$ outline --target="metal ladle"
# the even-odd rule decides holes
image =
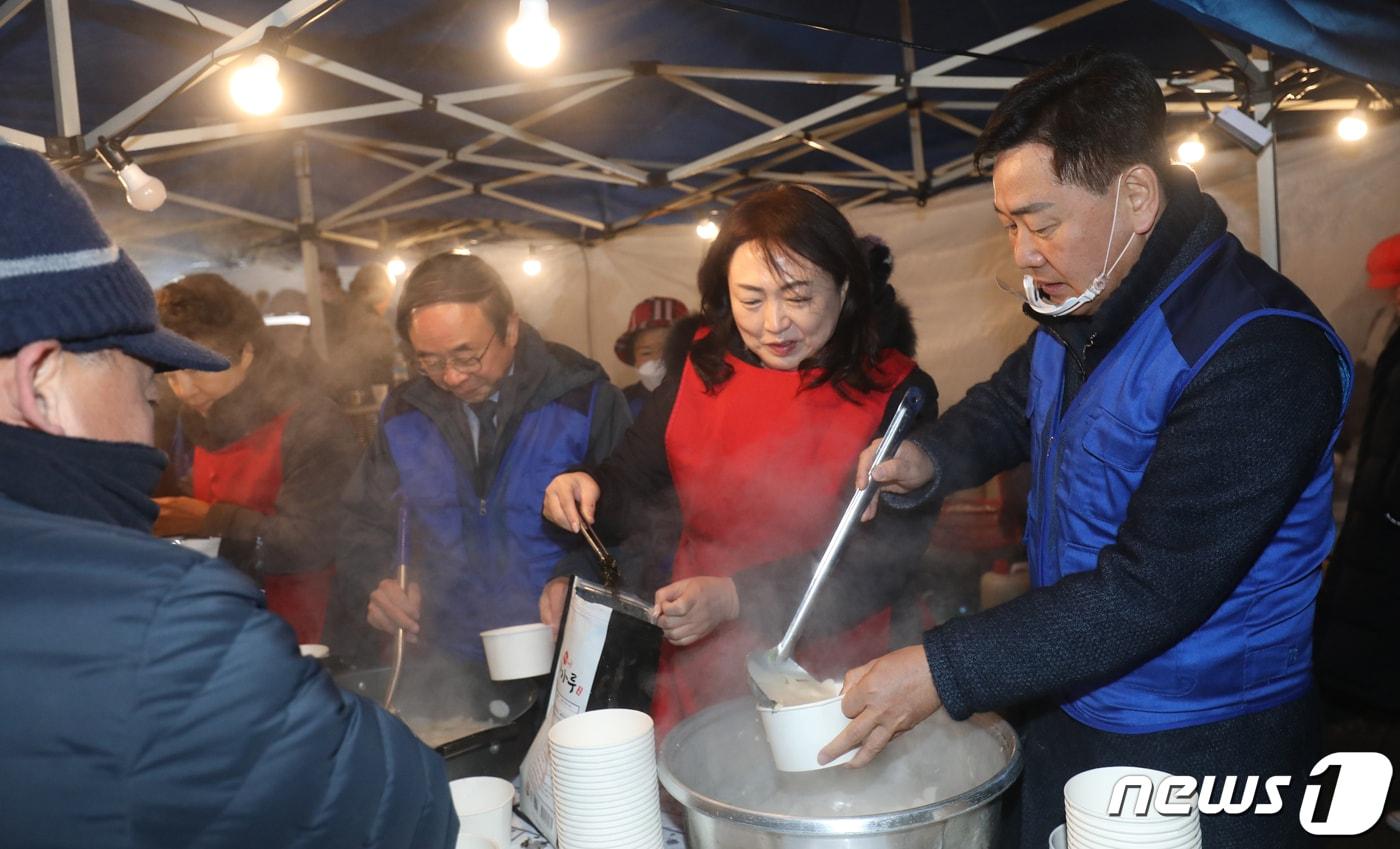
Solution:
[[[398,627],[395,634],[394,653],[390,679],[386,690],[383,707],[392,714],[398,714],[392,703],[401,676],[405,647],[405,628]],[[399,563],[397,569],[397,582],[401,591],[407,594],[407,539],[408,509],[406,504],[401,504],[399,512],[398,545]]]
[[[923,406],[923,393],[915,386],[905,392],[878,446],[866,478],[866,486],[853,494],[813,574],[809,584],[783,637],[774,647],[749,653],[746,659],[750,687],[761,704],[771,707],[792,682],[815,682],[814,677],[791,657],[794,647],[809,618],[815,597],[841,553],[850,534],[876,492],[871,475],[874,469],[891,456],[897,448],[908,426]]]

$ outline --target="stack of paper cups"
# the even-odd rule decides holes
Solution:
[[[1201,842],[1199,812],[1194,799],[1167,798],[1169,806],[1185,805],[1187,813],[1160,813],[1156,797],[1163,795],[1162,782],[1170,776],[1159,771],[1135,767],[1113,766],[1081,772],[1066,783],[1064,793],[1066,820],[1064,827],[1065,849],[1199,849]]]
[[[549,732],[550,761],[559,849],[661,849],[662,838],[653,723],[647,714],[632,710],[608,709],[583,713],[554,723]]]

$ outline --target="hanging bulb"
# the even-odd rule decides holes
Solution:
[[[696,235],[703,240],[708,241],[712,241],[718,236],[719,230],[719,224],[712,218],[707,217],[700,222],[696,227]]]
[[[247,113],[260,116],[270,114],[280,106],[283,98],[283,90],[278,80],[279,63],[275,57],[267,53],[260,53],[253,61],[236,69],[230,76],[230,93],[236,105]]]
[[[453,249],[452,252],[454,255],[465,256],[469,256],[473,254],[469,246],[460,246]]]
[[[396,280],[402,276],[406,271],[407,267],[405,261],[399,257],[395,256],[386,263],[386,269],[389,275]]]
[[[1350,113],[1339,120],[1336,126],[1337,132],[1341,139],[1348,142],[1355,142],[1365,137],[1370,127],[1362,111],[1358,109]]]
[[[525,275],[529,277],[536,277],[541,273],[543,267],[541,261],[534,255],[534,246],[529,246],[527,258],[522,262],[522,270]]]
[[[139,211],[148,212],[153,211],[163,205],[167,197],[166,189],[160,180],[149,175],[129,157],[116,141],[100,140],[95,152],[116,176],[125,190],[128,204]]]
[[[520,0],[518,18],[508,29],[506,38],[508,51],[515,60],[526,67],[538,68],[550,64],[557,56],[560,49],[560,37],[558,31],[550,24],[547,0]]]
[[[1176,151],[1176,161],[1189,165],[1198,164],[1204,157],[1207,152],[1199,134],[1192,134],[1179,145]]]

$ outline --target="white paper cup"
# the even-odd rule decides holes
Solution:
[[[497,681],[514,680],[542,676],[551,672],[555,640],[548,625],[541,623],[532,623],[481,632],[490,678]]]
[[[330,651],[328,646],[321,644],[299,644],[300,656],[322,659],[329,657]]]
[[[492,841],[499,847],[507,847],[510,837],[514,788],[510,782],[500,778],[483,776],[458,779],[448,783],[454,807],[460,822],[459,835],[479,835]]]
[[[221,541],[221,537],[183,537],[168,537],[168,541],[176,545],[198,551],[212,558],[218,556]]]
[[[559,721],[550,727],[548,737],[552,752],[557,751],[563,756],[599,753],[616,748],[630,750],[629,744],[640,747],[639,740],[652,737],[654,724],[650,716],[640,711],[613,708],[585,712]]]
[[[818,763],[817,754],[845,729],[850,721],[841,709],[842,694],[827,699],[799,705],[771,707],[759,706],[758,711],[777,769],[786,772],[811,771],[847,763],[854,757],[857,749],[853,749],[824,765]]]
[[[1048,843],[1048,849],[1067,849],[1066,838],[1066,826],[1062,824],[1051,832]]]
[[[1064,798],[1067,806],[1092,817],[1122,821],[1130,819],[1155,823],[1159,825],[1169,824],[1183,818],[1158,813],[1152,804],[1147,804],[1147,812],[1140,816],[1131,813],[1140,802],[1139,797],[1142,792],[1153,793],[1163,780],[1169,777],[1167,773],[1145,768],[1126,766],[1109,766],[1089,770],[1076,774],[1064,786]],[[1121,780],[1131,776],[1142,776],[1151,780],[1152,788],[1145,791],[1138,788],[1131,788],[1126,791],[1123,806],[1124,816],[1109,818],[1108,811],[1114,788]]]

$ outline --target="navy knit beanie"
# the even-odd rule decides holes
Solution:
[[[185,369],[216,371],[229,367],[226,359],[160,326],[151,287],[126,254],[113,245],[98,222],[86,197],[71,179],[56,172],[40,154],[0,142],[0,356],[11,355],[27,343],[57,338],[65,350],[84,352],[115,348],[149,364],[158,371]]]

